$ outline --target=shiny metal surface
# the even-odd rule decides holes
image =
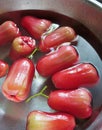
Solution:
[[[88,2],[101,9],[102,9],[102,1],[98,0],[87,0]]]
[[[91,31],[92,31],[94,35],[98,38],[101,43],[102,43],[102,28],[101,24],[102,20],[102,11],[100,7],[93,6],[93,4],[91,4],[87,1],[83,0],[39,0],[23,0],[19,1],[15,0],[0,0],[0,12],[1,16],[7,12],[22,10],[24,11],[27,10],[41,10],[58,12],[59,13],[67,16],[76,20],[81,23]],[[47,104],[46,99],[42,97],[39,97],[35,99],[29,103],[24,103],[26,102],[20,103],[14,103],[9,101],[4,98],[1,92],[1,87],[0,90],[0,130],[25,130],[26,120],[27,115],[30,111],[34,110],[38,110],[53,111]],[[89,122],[88,127],[86,130],[102,130],[102,126],[101,128],[102,122],[102,115],[101,108],[93,114],[97,117],[92,121],[91,120],[92,123]],[[38,76],[36,77],[36,81],[34,81],[32,86],[33,86],[31,93],[32,94],[33,94],[39,91],[46,82],[46,79],[43,78]],[[2,49],[4,48],[0,49],[0,58],[5,58],[8,53],[8,48],[4,49]],[[20,14],[20,13],[16,13],[17,19],[18,21],[21,15]],[[4,80],[5,76],[4,78],[0,79],[0,86]],[[0,21],[2,21],[3,17],[0,17]],[[34,59],[37,60],[38,56]],[[14,16],[10,16],[8,17],[13,17],[14,19]],[[100,114],[98,116],[99,110],[100,112]],[[80,130],[82,129],[78,129],[76,130]]]

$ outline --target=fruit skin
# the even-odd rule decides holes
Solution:
[[[84,119],[90,117],[92,113],[92,108],[91,103],[92,97],[91,93],[88,89],[84,88],[78,88],[80,89],[72,90],[56,90],[50,93],[48,100],[48,103],[51,108],[56,110],[58,111],[65,112],[71,114],[77,118],[82,119]]]
[[[41,35],[49,28],[52,23],[52,22],[46,19],[42,19],[31,16],[24,16],[21,21],[21,25],[36,39],[37,40],[41,39]]]
[[[56,72],[57,72],[72,65],[78,61],[79,57],[77,50],[72,46],[64,45],[65,46],[61,46],[53,52],[47,54],[43,57],[40,59],[39,60],[37,64],[36,68],[39,74],[45,77],[50,76]]]
[[[16,37],[21,35],[21,34],[18,27],[17,26],[13,21],[6,21],[0,25],[0,46],[1,46],[5,45],[13,41],[14,37],[15,39]]]
[[[36,47],[36,41],[30,37],[26,36],[21,36],[17,37],[13,40],[11,49],[9,55],[10,59],[15,60],[20,59],[18,58],[23,58],[28,56],[33,52]]]
[[[26,130],[74,130],[75,126],[75,120],[73,116],[65,113],[57,112],[53,113],[40,111],[34,111],[30,112],[27,118]]]
[[[75,65],[67,69],[60,71],[56,73],[52,76],[52,81],[55,87],[59,89],[75,89],[81,87],[83,85],[85,85],[87,87],[92,87],[92,85],[96,84],[99,80],[99,76],[97,71],[95,67],[92,64],[88,63],[81,63],[76,65]]]
[[[9,69],[9,67],[8,63],[4,62],[6,61],[0,60],[0,78],[6,75]]]
[[[5,97],[9,100],[16,102],[21,102],[23,101],[28,97],[31,87],[34,75],[35,69],[34,65],[32,61],[26,58],[22,58],[24,59],[20,59],[14,62],[10,68],[10,69],[7,76],[2,85],[2,92]]]
[[[73,28],[66,26],[62,26],[64,27],[60,27],[48,35],[44,38],[42,38],[39,44],[39,50],[42,52],[48,52],[53,48],[55,48],[61,44],[67,42],[71,42],[76,36],[75,32]]]

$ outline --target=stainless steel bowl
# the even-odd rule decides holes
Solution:
[[[91,44],[86,47],[90,53],[91,54],[95,54],[88,57],[87,60],[94,60],[94,62],[99,70],[100,76],[102,76],[101,65],[102,67],[102,60],[101,62],[102,56],[102,28],[101,24],[102,20],[102,4],[97,1],[93,0],[40,0],[23,0],[19,1],[15,0],[2,0],[4,1],[0,1],[0,24],[4,21],[9,19],[14,21],[21,27],[19,24],[21,17],[28,14],[46,18],[50,19],[54,22],[60,23],[62,25],[67,25],[67,24],[75,28],[76,32],[87,40],[87,41]],[[5,130],[25,130],[26,120],[27,115],[30,111],[35,110],[53,111],[47,104],[46,99],[41,97],[39,97],[34,99],[29,103],[15,103],[11,102],[4,98],[0,89],[0,129]],[[102,128],[102,114],[101,107],[102,103],[101,101],[102,97],[101,95],[102,87],[102,83],[100,82],[96,87],[91,90],[93,95],[93,103],[94,109],[92,117],[89,120],[80,122],[80,123],[76,129],[77,130],[101,130]],[[45,80],[41,78],[37,78],[32,84],[33,88],[32,89],[31,94],[38,92],[41,88],[46,83],[51,86],[50,82],[49,80]],[[8,48],[1,48],[0,51],[0,58],[8,60],[7,59],[8,52]],[[0,85],[1,85],[5,78],[5,77],[1,79],[0,80]],[[37,57],[37,55],[34,57],[36,62],[39,57],[39,54]],[[84,44],[83,47],[79,47],[80,51],[81,50],[86,46]],[[83,53],[87,53],[87,51]],[[89,50],[92,49],[92,51]],[[81,53],[83,56],[82,52]],[[48,92],[50,91],[49,89]]]

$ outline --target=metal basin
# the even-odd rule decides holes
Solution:
[[[16,23],[17,23],[24,35],[25,34],[26,35],[20,24],[20,22],[21,18],[25,15],[31,15],[39,17],[46,18],[52,21],[61,25],[65,25],[72,26],[75,30],[76,32],[79,36],[79,42],[77,47],[80,53],[81,57],[81,62],[88,61],[94,64],[97,68],[99,72],[100,76],[100,81],[97,85],[89,89],[92,93],[93,97],[93,114],[91,118],[87,120],[82,121],[78,121],[78,124],[75,129],[78,130],[101,130],[102,128],[102,111],[101,113],[102,107],[102,100],[101,102],[102,96],[102,78],[101,80],[102,74],[102,28],[101,24],[102,18],[102,4],[98,2],[95,2],[91,0],[74,0],[40,0],[24,0],[20,1],[12,0],[2,0],[4,1],[0,1],[0,23],[1,23],[7,20],[12,20]],[[40,97],[35,98],[31,102],[27,103],[23,102],[24,103],[15,103],[11,102],[4,98],[0,88],[0,129],[5,130],[25,130],[27,114],[31,111],[34,110],[41,110],[51,112],[55,111],[49,107],[47,103],[47,99]],[[51,79],[45,79],[41,77],[36,77],[36,81],[35,79],[32,84],[31,95],[38,92],[46,83],[49,87],[50,86],[47,92],[45,93],[49,94],[50,90],[53,89],[53,86],[50,80]],[[8,61],[9,46],[5,48],[0,48],[0,58]],[[42,54],[38,53],[34,56],[33,60],[34,60],[35,64],[41,55]],[[3,80],[4,82],[5,77],[0,79],[0,85],[2,85]]]

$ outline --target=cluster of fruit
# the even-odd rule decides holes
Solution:
[[[57,24],[53,24],[50,20],[38,18],[31,16],[24,16],[21,20],[21,24],[24,29],[31,35],[29,36],[23,36],[19,29],[13,21],[7,21],[3,23],[0,27],[0,46],[6,46],[7,43],[12,43],[9,54],[9,58],[10,58],[13,64],[9,67],[8,63],[0,59],[0,77],[7,75],[2,85],[2,92],[5,97],[9,100],[16,102],[21,102],[25,100],[29,95],[31,89],[33,78],[35,75],[35,68],[39,74],[44,77],[50,77],[52,82],[56,89],[49,94],[48,99],[48,104],[50,107],[59,112],[50,113],[42,111],[34,111],[28,114],[27,121],[26,130],[47,130],[45,129],[54,130],[72,130],[76,127],[75,118],[84,119],[89,118],[92,114],[92,108],[91,104],[92,98],[91,92],[86,88],[83,88],[82,85],[86,86],[86,87],[90,86],[91,87],[99,81],[99,75],[97,70],[95,66],[90,63],[80,63],[80,56],[77,50],[77,46],[71,44],[77,36],[73,28],[67,26],[63,26],[59,27]],[[36,64],[36,67],[31,58],[35,51],[39,51],[46,54],[40,58]],[[38,95],[44,95],[42,90]],[[27,100],[32,99],[32,97]]]

